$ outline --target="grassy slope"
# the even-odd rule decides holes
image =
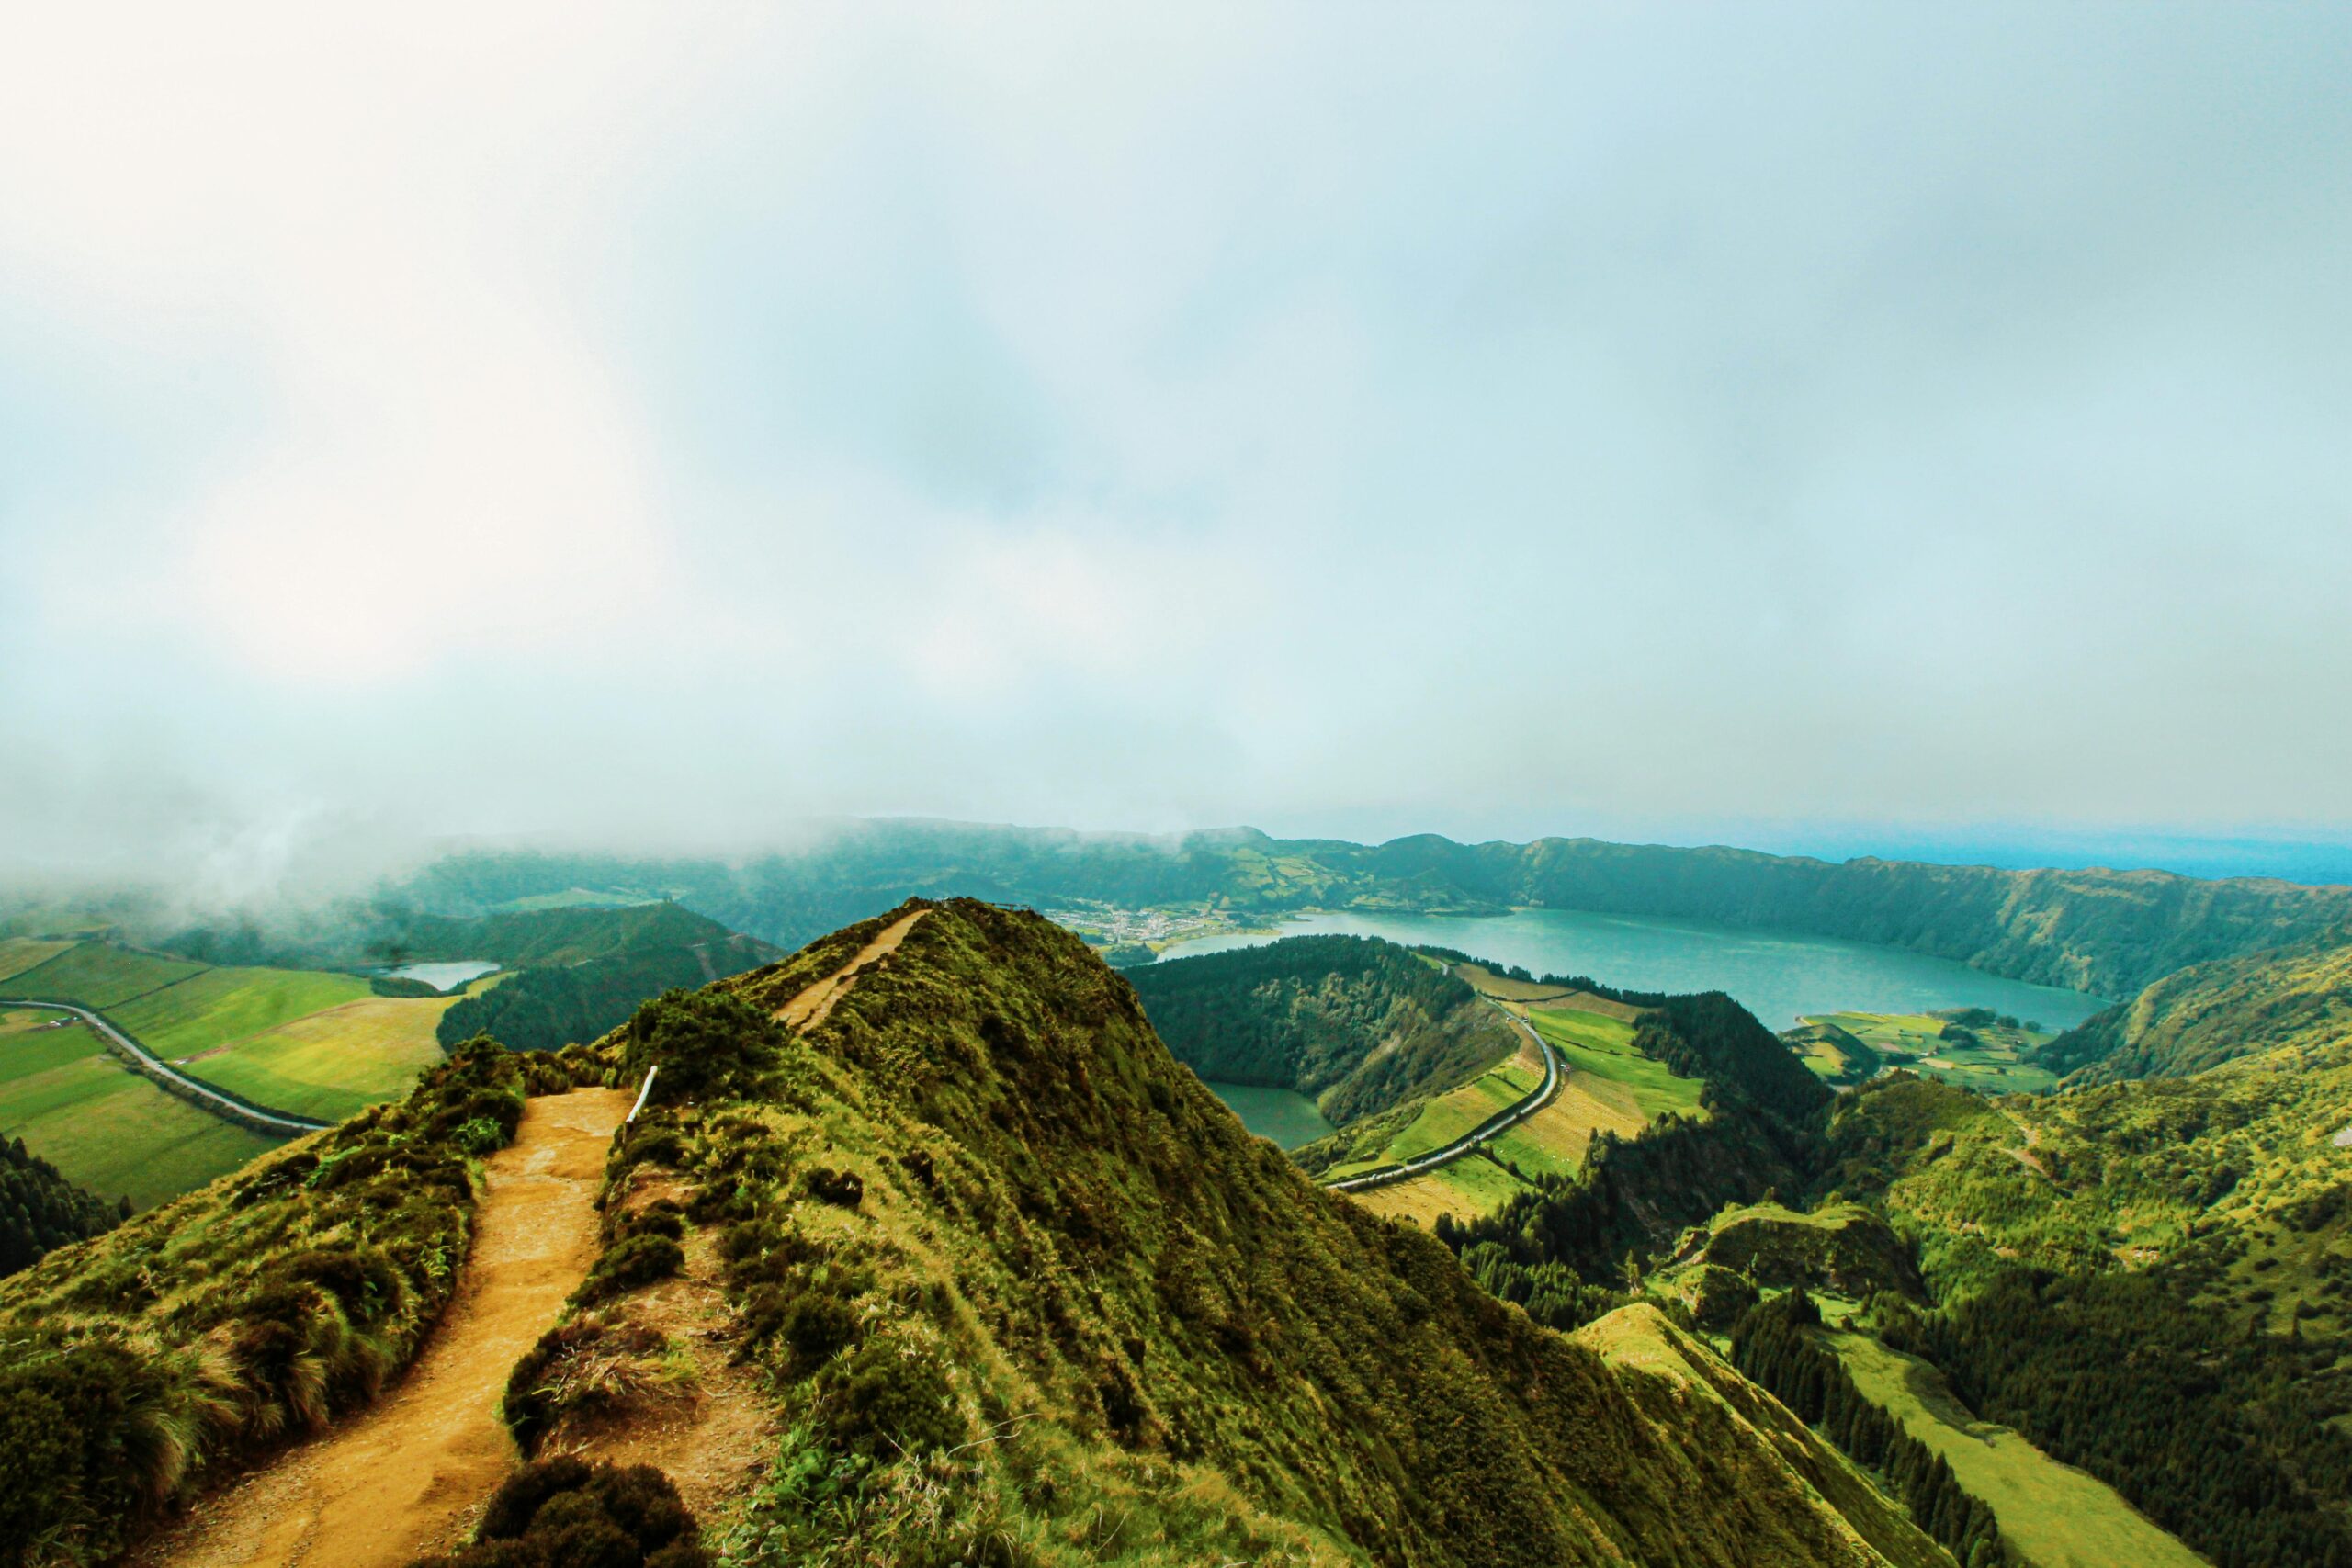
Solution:
[[[107,1018],[161,1058],[176,1061],[207,1053],[307,1016],[371,997],[368,982],[349,975],[271,969],[216,968],[198,974],[164,989],[107,1010]]]
[[[1594,1137],[1603,1132],[1630,1136],[1665,1111],[1702,1117],[1698,1102],[1700,1084],[1633,1050],[1634,1025],[1615,1013],[1634,1011],[1610,1003],[1611,1014],[1560,1005],[1554,987],[1555,1005],[1531,1007],[1525,1016],[1561,1055],[1568,1075],[1552,1103],[1491,1144],[1492,1158],[1470,1156],[1422,1177],[1355,1195],[1372,1212],[1429,1226],[1442,1213],[1462,1220],[1496,1212],[1511,1198],[1532,1189],[1521,1177],[1569,1174],[1579,1168]],[[1538,1087],[1543,1072],[1530,1048],[1468,1087],[1424,1104],[1415,1119],[1391,1134],[1385,1143],[1370,1138],[1326,1174],[1336,1176],[1395,1162],[1444,1145]]]
[[[241,1177],[216,1183],[93,1240],[58,1249],[0,1285],[0,1425],[7,1438],[8,1489],[0,1505],[0,1561],[112,1562],[153,1517],[158,1503],[234,1473],[236,1465],[373,1398],[409,1359],[448,1297],[466,1251],[479,1182],[468,1157],[509,1135],[521,1112],[524,1067],[503,1053],[486,1052],[438,1067],[406,1102],[289,1145]],[[459,1132],[475,1116],[493,1125],[487,1141]]]
[[[445,1054],[435,1034],[438,1021],[456,998],[391,998],[369,997],[300,1017],[198,1059],[194,1066],[204,1077],[253,1100],[325,1120],[336,1120],[405,1093]]]
[[[1940,1290],[1963,1289],[2012,1261],[2056,1269],[2142,1268],[2161,1262],[2193,1266],[2199,1298],[2256,1327],[2284,1333],[2301,1307],[2304,1334],[2352,1334],[2352,1294],[2326,1284],[2352,1254],[2352,1220],[2332,1200],[2352,1170],[2352,1154],[2330,1141],[2352,1122],[2352,1039],[2323,1047],[2281,1050],[2193,1078],[2118,1085],[2052,1097],[1961,1098],[1928,1083],[1892,1083],[1848,1099],[1832,1126],[1844,1157],[1828,1184],[1878,1202],[1920,1243],[1922,1268]],[[1892,1163],[1871,1146],[1906,1151]]]
[[[1570,1336],[1619,1371],[1664,1428],[1704,1433],[1705,1451],[1735,1449],[1743,1444],[1771,1445],[1814,1492],[1829,1502],[1856,1536],[1891,1562],[1927,1568],[1949,1568],[1950,1557],[1914,1529],[1906,1517],[1846,1459],[1769,1394],[1746,1381],[1696,1337],[1679,1328],[1653,1305],[1640,1303],[1611,1313]]]
[[[1537,1008],[1530,1010],[1529,1021],[1572,1070],[1620,1087],[1630,1095],[1634,1110],[1646,1121],[1668,1111],[1695,1116],[1701,1114],[1699,1103],[1700,1082],[1674,1075],[1667,1066],[1633,1050],[1634,1026],[1623,1021],[1580,1010]]]
[[[2004,1537],[2037,1568],[2199,1568],[2206,1561],[2138,1514],[2111,1488],[2085,1472],[2050,1459],[2013,1430],[1976,1419],[1950,1393],[1934,1367],[1885,1348],[1867,1336],[1844,1332],[1826,1337],[1865,1396],[1897,1416],[1907,1431],[1946,1459],[1964,1490],[1994,1507]]]
[[[1957,1044],[1941,1037],[1949,1020],[1930,1015],[1904,1015],[1846,1012],[1803,1020],[1805,1024],[1825,1024],[1849,1034],[1883,1057],[1927,1076],[1991,1093],[2035,1093],[2052,1088],[2059,1076],[2035,1058],[2054,1035],[1991,1024],[1973,1029],[1979,1044]],[[1833,1066],[1823,1076],[1835,1076]]]
[[[1434,1567],[1599,1562],[1818,1564],[1885,1562],[1821,1495],[1784,1444],[1797,1437],[1693,1417],[1653,1373],[1624,1372],[1480,1292],[1438,1244],[1329,1194],[1235,1122],[1156,1042],[1126,987],[1071,938],[1036,919],[960,901],[933,910],[808,1038],[783,1045],[768,1089],[735,1101],[709,1093],[656,1110],[635,1146],[674,1161],[697,1220],[737,1227],[722,1238],[755,1320],[782,1325],[820,1292],[845,1300],[856,1343],[815,1377],[774,1327],[746,1348],[774,1371],[788,1450],[821,1473],[858,1428],[839,1400],[865,1368],[897,1367],[905,1388],[939,1386],[889,1418],[944,1407],[955,1458],[897,1461],[895,1441],[856,1495],[818,1511],[777,1501],[775,1562],[960,1561],[987,1539],[1005,1562],[1126,1563],[1411,1562]],[[854,928],[786,966],[722,987],[770,1010],[837,964],[876,928]],[[820,1168],[858,1175],[863,1197],[850,1209],[800,1200]],[[1900,1562],[1937,1561],[1908,1526],[1877,1519]]]
[[[2114,1082],[2135,1077],[2184,1076],[2281,1045],[2317,1044],[2352,1032],[2352,946],[2328,942],[2196,966],[2165,977],[2146,988],[2124,1007],[2102,1014],[2059,1039],[2048,1055],[2062,1069],[2079,1069],[2080,1082]]]
[[[157,955],[97,941],[80,942],[43,964],[0,981],[0,994],[67,1002],[96,1010],[110,1009],[130,999],[168,987],[204,971],[203,964]]]
[[[146,1208],[200,1186],[277,1145],[277,1141],[235,1126],[180,1100],[114,1062],[94,1032],[78,1021],[62,1028],[48,1027],[49,1016],[28,1010],[0,1015],[0,1132],[19,1138],[76,1184],[108,1200],[128,1194],[136,1207]]]
[[[71,940],[48,940],[29,938],[14,938],[0,942],[0,980],[5,980],[49,961],[74,944]]]

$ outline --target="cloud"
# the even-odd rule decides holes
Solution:
[[[2341,178],[2352,26],[2324,6],[2019,9],[1938,16],[1838,6],[1701,13],[1521,7],[1370,26],[1342,6],[1167,10],[528,6],[369,14],[309,6],[49,13],[18,23],[0,74],[0,699],[42,743],[0,783],[0,851],[72,860],[315,819],[395,836],[519,830],[755,840],[797,813],[888,809],[1146,828],[1228,821],[1703,834],[1725,821],[2277,825],[2335,822],[2352,740],[2324,721],[2352,686],[2352,636],[2333,601],[2351,570],[2351,195]]]

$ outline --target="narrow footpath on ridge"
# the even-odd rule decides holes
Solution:
[[[189,1517],[133,1559],[144,1568],[398,1568],[461,1542],[487,1498],[515,1464],[514,1447],[497,1413],[503,1389],[516,1361],[549,1326],[598,1254],[598,1227],[594,1206],[610,1140],[632,1104],[632,1090],[581,1089],[527,1100],[516,1141],[486,1161],[486,1182],[458,1291],[412,1369],[373,1407],[280,1457],[194,1508]]]
[[[893,922],[870,941],[829,979],[809,985],[775,1015],[797,1030],[806,1030],[820,1023],[854,986],[856,975],[862,968],[898,948],[913,927],[924,918],[929,909],[917,909]]]

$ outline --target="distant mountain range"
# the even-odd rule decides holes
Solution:
[[[1626,845],[1580,838],[1466,844],[1427,834],[1371,845],[1321,840],[1281,840],[1247,828],[1152,837],[903,818],[830,823],[803,848],[737,860],[473,852],[438,861],[393,891],[426,910],[471,915],[580,889],[605,889],[605,897],[668,897],[729,926],[787,948],[913,896],[962,896],[1044,907],[1090,900],[1125,907],[1194,905],[1260,917],[1314,908],[1476,913],[1530,906],[1683,919],[1830,936],[1910,949],[2023,980],[2124,998],[2183,966],[2337,934],[2352,925],[2352,887],[2314,887],[2265,879],[2201,880],[2157,871],[2012,870],[1866,859],[1835,863],[1735,849]]]

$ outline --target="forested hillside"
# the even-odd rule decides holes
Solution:
[[[673,988],[694,988],[782,956],[768,945],[667,902],[612,909],[564,909],[492,916],[476,922],[451,922],[469,927],[471,933],[448,941],[452,949],[474,942],[477,953],[519,968],[519,972],[452,1005],[440,1021],[437,1036],[446,1047],[485,1033],[514,1050],[549,1050],[593,1040],[621,1022],[645,999]]]
[[[1317,1099],[1325,1117],[1341,1126],[1466,1081],[1519,1048],[1516,1033],[1467,984],[1396,944],[1368,938],[1319,935],[1146,966],[1127,975],[1160,1037],[1178,1059],[1209,1080],[1292,1089]]]
[[[2015,1427],[2049,1452],[2109,1482],[2155,1521],[2227,1568],[2352,1562],[2352,1441],[2333,1423],[2352,1411],[2352,1371],[2338,1364],[2352,1342],[2352,1038],[2247,1057],[2193,1077],[2142,1080],[2052,1097],[1984,1098],[1906,1077],[1878,1082],[1839,1102],[1819,1192],[1879,1205],[1915,1243],[1937,1308],[1891,1314],[1882,1331],[1889,1345],[1928,1357],[1980,1415]]]
[[[1627,845],[1582,839],[1467,845],[1427,834],[1372,846],[1332,840],[1279,840],[1247,828],[1158,837],[884,818],[815,825],[800,848],[738,861],[481,852],[435,862],[401,890],[428,908],[474,914],[522,898],[594,887],[638,897],[672,897],[736,929],[789,945],[911,897],[954,893],[1045,907],[1091,900],[1128,908],[1190,904],[1250,914],[1323,907],[1484,912],[1525,905],[1681,918],[1828,935],[1917,950],[2029,981],[2124,997],[2186,965],[2316,938],[2352,923],[2352,888],[2313,888],[2264,879],[2202,880],[2151,871],[2018,871],[1861,859],[1838,863],[1732,849]]]
[[[54,1247],[103,1234],[128,1214],[127,1201],[110,1204],[72,1184],[52,1165],[28,1153],[21,1139],[0,1138],[0,1277],[26,1269]]]
[[[2184,1076],[2282,1045],[2323,1043],[2352,1034],[2352,944],[2327,941],[2198,965],[2158,980],[2124,1006],[2104,1012],[2051,1043],[2041,1055],[2043,1064],[2086,1083],[2109,1083],[2139,1077]]]

